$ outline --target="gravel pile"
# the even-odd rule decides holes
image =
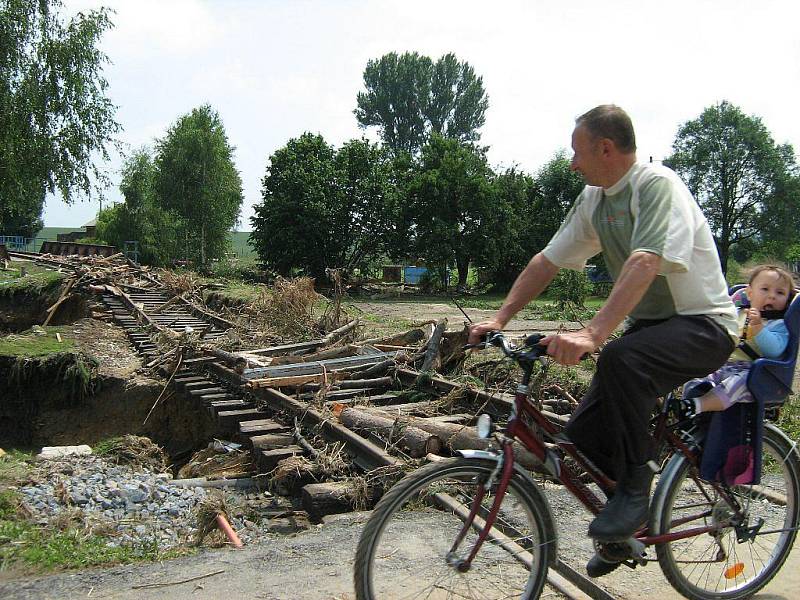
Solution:
[[[40,482],[19,488],[19,492],[37,522],[43,525],[62,515],[66,516],[80,508],[88,523],[95,524],[104,523],[103,530],[112,534],[108,545],[126,545],[148,541],[156,541],[161,549],[167,549],[183,543],[196,531],[192,512],[196,505],[208,493],[203,487],[183,488],[171,484],[171,475],[164,473],[154,473],[147,470],[134,470],[127,466],[114,464],[99,457],[91,455],[66,457],[39,463]]]
[[[60,518],[74,519],[75,515],[94,531],[107,537],[110,546],[125,546],[156,543],[161,550],[192,544],[197,530],[195,507],[207,495],[218,491],[199,487],[186,487],[174,484],[170,473],[155,473],[145,468],[136,469],[93,455],[65,457],[40,461],[31,479],[37,482],[20,487],[18,491],[36,523],[45,526]],[[233,527],[245,544],[278,534],[291,534],[311,526],[305,513],[294,509],[291,499],[274,496],[269,491],[224,489],[224,494]]]

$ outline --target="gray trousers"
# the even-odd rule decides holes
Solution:
[[[625,472],[626,464],[639,465],[654,457],[654,441],[649,433],[649,423],[658,398],[670,392],[690,379],[705,376],[717,370],[729,357],[735,346],[731,336],[720,326],[706,316],[675,316],[665,320],[639,320],[621,337],[608,343],[599,356],[596,372],[584,397],[566,427],[566,433],[579,449],[612,479],[619,479]]]

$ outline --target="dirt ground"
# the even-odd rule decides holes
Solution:
[[[248,598],[264,600],[353,600],[352,565],[356,545],[367,513],[352,513],[329,518],[324,525],[290,537],[280,537],[239,550],[225,549],[204,551],[195,556],[154,564],[126,566],[61,574],[41,578],[4,581],[0,571],[0,596],[6,600],[56,600],[92,598],[122,600],[218,600],[222,598]],[[655,562],[634,571],[624,568],[599,581],[614,597],[624,600],[643,598],[676,599],[681,597],[668,586]],[[569,504],[555,505],[561,495],[547,492],[560,526],[561,558],[580,570],[591,551],[582,549],[589,542],[575,533],[567,539],[564,528],[585,530],[586,519],[577,519]],[[777,578],[755,598],[762,600],[797,600],[800,587],[800,549],[795,548]],[[562,597],[548,586],[542,598]]]
[[[354,513],[327,518],[325,523],[308,531],[255,544],[238,551],[230,549],[205,550],[194,556],[154,564],[130,565],[28,578],[0,570],[0,597],[9,600],[104,598],[123,600],[173,599],[212,600],[228,597],[274,600],[353,600],[352,565],[356,544],[368,513]],[[590,541],[584,536],[590,516],[560,487],[547,485],[546,492],[559,528],[559,554],[563,560],[581,572],[592,552]],[[655,562],[633,571],[624,567],[599,581],[614,597],[624,600],[644,597],[668,600],[680,597],[669,587]],[[451,328],[460,328],[465,318],[456,308],[449,304],[387,303],[361,303],[357,306],[366,313],[407,322],[447,317]],[[779,575],[757,598],[764,600],[793,600],[800,597],[800,547],[795,547]],[[561,323],[549,321],[514,320],[509,325],[509,330],[523,332],[556,330]],[[490,317],[494,311],[467,309],[474,322]],[[543,597],[558,598],[558,594],[548,587]],[[106,352],[114,355],[116,348],[107,347]],[[579,327],[573,323],[568,328]]]

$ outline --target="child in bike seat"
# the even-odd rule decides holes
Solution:
[[[740,328],[740,342],[726,363],[715,372],[703,378],[694,379],[685,384],[681,408],[682,415],[688,418],[700,413],[726,410],[735,403],[754,401],[746,385],[748,372],[754,360],[761,357],[778,358],[786,349],[790,337],[782,317],[794,296],[794,284],[791,274],[782,268],[772,265],[760,265],[752,269],[747,287],[739,301],[733,296],[738,308]]]

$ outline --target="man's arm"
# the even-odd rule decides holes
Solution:
[[[660,267],[661,257],[653,253],[640,251],[632,254],[626,261],[607,301],[585,328],[578,331],[546,337],[541,341],[548,346],[548,352],[559,364],[576,365],[583,354],[592,352],[608,338],[614,330],[640,301],[658,273]]]
[[[490,331],[495,331],[503,329],[515,314],[521,310],[525,305],[540,294],[554,278],[560,269],[540,252],[531,259],[526,267],[516,279],[502,306],[491,320],[486,321],[475,324],[470,329],[469,343],[477,343],[484,334]]]

